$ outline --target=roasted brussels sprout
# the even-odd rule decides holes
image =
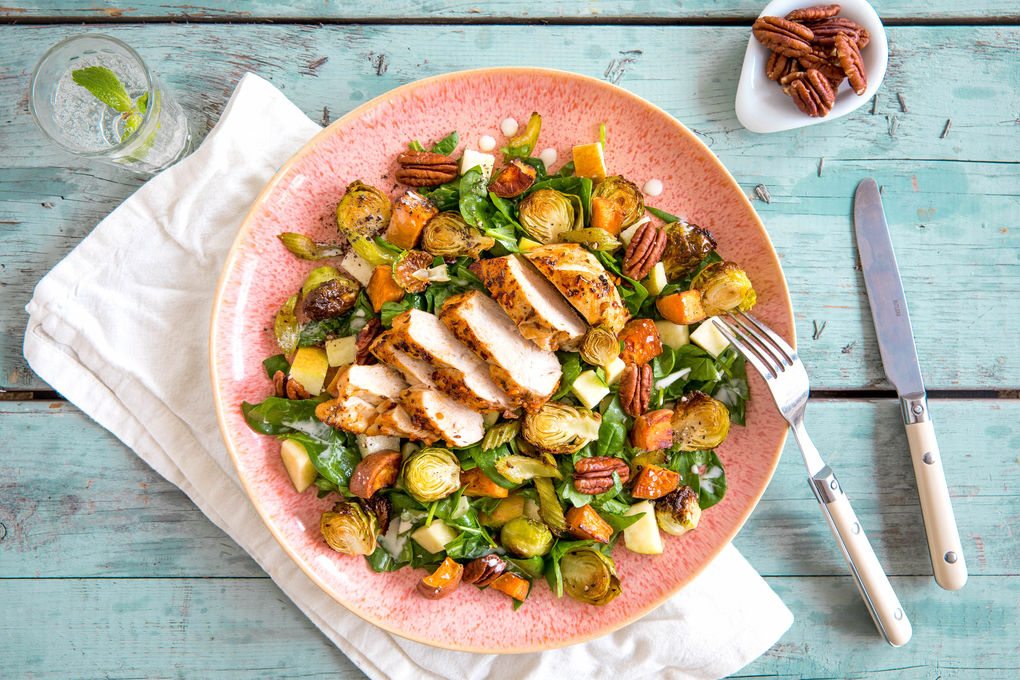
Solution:
[[[495,469],[504,477],[514,483],[520,484],[527,480],[542,477],[550,477],[558,479],[562,476],[555,462],[550,457],[545,460],[523,455],[511,454],[499,458],[495,463]]]
[[[617,238],[604,229],[598,228],[584,228],[582,229],[573,229],[563,232],[560,236],[560,241],[567,242],[578,243],[585,246],[591,250],[612,252],[618,249],[622,244]]]
[[[710,233],[700,226],[680,221],[665,225],[667,236],[667,244],[661,259],[666,271],[667,278],[673,279],[685,276],[696,270],[698,266],[716,247],[716,242]]]
[[[574,229],[581,229],[583,225],[583,214],[579,212],[580,206],[574,203],[575,198],[552,189],[540,189],[528,195],[522,200],[518,208],[519,222],[535,240],[543,244],[559,242],[562,233]]]
[[[289,252],[302,259],[309,260],[321,260],[340,256],[344,254],[344,249],[333,244],[316,242],[307,236],[297,233],[285,232],[277,236]]]
[[[332,510],[323,513],[320,522],[320,530],[328,546],[338,552],[351,555],[369,555],[376,550],[376,539],[380,532],[380,526],[377,518],[371,511],[367,511],[358,504],[350,501],[342,501],[335,504]]]
[[[506,147],[502,148],[505,159],[516,158],[524,158],[529,157],[536,146],[541,127],[541,117],[537,112],[533,112],[530,117],[525,129],[521,134],[511,139]]]
[[[547,554],[552,546],[554,538],[548,527],[543,523],[534,521],[523,516],[512,519],[502,527],[500,537],[502,545],[513,555],[523,558],[528,558]]]
[[[591,546],[582,546],[567,551],[560,560],[560,569],[562,574],[564,590],[571,597],[581,602],[598,606],[605,605],[621,593],[620,581],[616,575],[613,560]]]
[[[696,528],[700,519],[701,511],[697,493],[689,486],[681,486],[655,502],[655,515],[660,528],[667,533],[674,535],[681,535]]]
[[[393,253],[381,247],[375,242],[374,237],[388,225],[391,217],[391,204],[389,199],[383,192],[358,180],[348,186],[336,209],[338,231],[346,237],[357,254],[374,266],[390,263],[395,258]]]
[[[421,503],[430,503],[446,497],[457,491],[461,485],[460,478],[461,468],[457,457],[447,449],[432,447],[422,449],[409,456],[403,463],[401,474],[402,485],[409,494]]]
[[[328,281],[336,278],[342,276],[338,269],[330,266],[324,266],[313,269],[307,276],[302,286],[302,294],[306,296],[319,286]]]
[[[543,451],[555,454],[572,454],[589,442],[597,439],[602,417],[588,409],[555,402],[547,402],[536,412],[526,414],[523,420],[522,435],[526,441]]]
[[[756,303],[756,295],[751,282],[741,267],[733,262],[724,261],[709,264],[697,274],[692,282],[692,287],[700,290],[705,313],[710,316],[718,315],[732,310],[747,311]]]
[[[682,450],[689,451],[714,449],[726,439],[731,424],[727,407],[721,402],[698,390],[694,390],[681,398],[676,404],[671,421],[675,441]]]
[[[286,355],[290,355],[296,350],[300,332],[295,309],[299,296],[295,293],[281,307],[274,320],[274,334],[281,351]]]
[[[433,216],[425,226],[422,236],[422,247],[431,255],[445,257],[457,257],[466,256],[477,260],[483,251],[495,246],[495,239],[483,235],[465,221],[459,212],[445,211]]]
[[[304,314],[313,321],[320,321],[324,319],[336,317],[348,311],[355,305],[361,286],[354,280],[339,273],[335,278],[328,279],[306,294],[303,306]]]
[[[421,293],[429,286],[429,280],[423,276],[420,278],[415,276],[416,272],[430,268],[434,257],[429,253],[418,250],[408,250],[397,257],[392,266],[393,278],[404,290],[410,293]]]
[[[589,328],[582,341],[579,350],[582,359],[592,365],[606,367],[620,355],[620,344],[615,334],[606,327],[601,325]]]
[[[645,210],[642,192],[637,185],[621,176],[610,176],[601,181],[593,190],[591,196],[610,200],[618,206],[623,214],[622,228],[626,228],[638,221],[644,214]]]

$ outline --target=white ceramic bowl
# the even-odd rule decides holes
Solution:
[[[770,52],[751,34],[745,55],[737,91],[735,105],[737,118],[744,127],[754,132],[763,133],[783,131],[831,121],[850,113],[870,100],[881,85],[885,75],[888,61],[888,43],[884,27],[874,8],[865,0],[844,0],[838,3],[843,7],[840,16],[848,17],[866,29],[870,35],[870,42],[862,51],[868,85],[864,95],[856,95],[845,79],[838,90],[832,110],[826,117],[810,117],[800,111],[791,97],[784,93],[778,83],[766,78],[765,65]],[[759,16],[784,16],[794,9],[821,3],[810,0],[774,0],[765,7]]]

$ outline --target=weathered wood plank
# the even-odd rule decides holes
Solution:
[[[365,677],[285,597],[268,578],[254,579],[4,579],[4,617],[0,617],[0,639],[4,640],[4,671],[12,677],[64,678],[72,668],[75,677],[338,678],[349,680]],[[973,577],[962,594],[942,591],[929,579],[915,576],[892,579],[913,621],[915,635],[906,649],[893,649],[879,639],[849,577],[793,578],[767,578],[797,617],[793,627],[773,649],[741,671],[739,677],[871,678],[880,676],[954,679],[1017,677],[1016,631],[1020,621],[1015,603],[1020,596],[1020,579],[1013,577]]]
[[[554,20],[571,20],[608,22],[626,20],[653,21],[723,19],[749,19],[758,15],[763,5],[759,0],[733,0],[725,4],[709,0],[686,0],[682,2],[658,2],[651,0],[579,0],[544,3],[485,0],[474,2],[447,0],[393,0],[384,3],[340,2],[324,3],[314,0],[301,0],[287,3],[259,0],[239,4],[230,0],[208,0],[200,5],[170,5],[153,0],[131,3],[131,7],[109,1],[69,4],[55,0],[37,0],[33,2],[18,1],[0,9],[0,16],[20,21],[41,19],[67,21],[97,19],[135,22],[154,19],[251,21],[260,19],[369,21],[398,17],[402,20],[525,21]],[[915,20],[980,18],[984,20],[1017,16],[1017,6],[1009,0],[984,0],[977,4],[964,6],[945,0],[918,5],[907,0],[893,0],[881,4],[879,10],[884,19]]]
[[[0,449],[7,454],[0,463],[0,521],[6,526],[6,536],[0,543],[0,574],[9,577],[178,577],[183,576],[252,577],[263,573],[232,541],[205,519],[183,494],[161,479],[106,432],[66,403],[0,403]],[[816,443],[840,477],[889,572],[904,577],[931,573],[898,405],[890,400],[867,401],[813,401],[806,417]],[[1015,539],[1020,513],[1020,467],[1015,456],[1020,444],[1020,401],[938,401],[931,402],[971,573],[981,575],[1020,574],[1020,550]],[[735,543],[763,575],[843,575],[845,568],[808,487],[799,453],[791,440],[787,446],[773,482]]]
[[[528,64],[559,67],[613,80],[667,109],[695,130],[715,150],[749,192],[758,182],[770,186],[773,204],[757,204],[783,257],[798,314],[798,332],[817,390],[885,386],[855,257],[848,217],[853,185],[862,177],[873,173],[883,182],[926,378],[931,388],[1015,388],[1020,386],[1020,366],[994,334],[979,332],[993,318],[1006,338],[1020,331],[1018,248],[1020,178],[1014,166],[1020,103],[1020,27],[903,27],[890,29],[894,57],[874,116],[867,105],[842,121],[764,137],[747,132],[735,120],[732,103],[747,28],[734,27],[294,26],[158,25],[103,28],[138,46],[189,108],[199,137],[211,126],[239,76],[250,69],[279,84],[313,119],[334,118],[354,105],[416,78],[473,65]],[[138,184],[137,180],[69,158],[45,144],[29,119],[25,87],[32,65],[46,46],[79,29],[64,26],[0,27],[0,46],[10,67],[0,81],[0,112],[5,123],[6,164],[0,176],[0,388],[46,389],[25,365],[21,352],[25,305],[37,280]],[[965,318],[943,312],[947,300],[958,302],[962,290],[975,313]],[[829,323],[820,341],[810,341],[814,321]],[[967,72],[967,84],[937,74]],[[949,137],[938,139],[947,118],[954,120]],[[900,112],[895,93],[902,93],[910,113]],[[528,43],[527,51],[506,50],[507,45]],[[886,116],[898,117],[894,136]]]

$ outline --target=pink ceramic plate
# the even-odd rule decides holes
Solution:
[[[758,377],[752,375],[746,427],[733,427],[719,454],[725,466],[729,489],[723,501],[705,512],[698,530],[683,538],[666,537],[666,553],[655,557],[635,554],[620,546],[613,552],[624,593],[601,609],[556,596],[539,580],[525,605],[515,612],[506,595],[464,587],[444,600],[428,601],[416,594],[414,585],[424,572],[406,569],[390,574],[374,574],[361,557],[342,556],[328,549],[318,533],[319,515],[332,501],[294,492],[280,459],[278,441],[248,430],[240,410],[241,401],[259,402],[272,392],[260,362],[278,351],[269,328],[276,311],[316,264],[297,260],[276,239],[278,232],[297,231],[322,241],[337,240],[333,211],[347,184],[359,178],[397,195],[403,190],[393,180],[396,158],[412,138],[427,144],[457,129],[463,148],[475,148],[480,135],[489,134],[501,141],[499,122],[510,114],[523,123],[533,109],[544,114],[539,148],[554,146],[560,159],[553,169],[570,158],[572,145],[597,139],[599,123],[608,124],[607,166],[612,171],[640,184],[657,177],[666,190],[650,204],[708,228],[718,240],[720,254],[744,265],[759,295],[755,313],[787,338],[793,339],[793,321],[788,293],[777,258],[765,230],[739,186],[707,147],[668,114],[629,92],[596,79],[550,70],[501,67],[442,75],[406,85],[366,103],[326,128],[283,166],[255,202],[226,261],[213,314],[210,344],[213,387],[225,441],[247,492],[272,533],[300,567],[338,603],[389,632],[427,644],[464,651],[503,653],[532,651],[564,646],[600,636],[635,620],[677,592],[700,572],[737,532],[761,496],[778,462],[786,428]]]

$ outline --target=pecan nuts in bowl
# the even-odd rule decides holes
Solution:
[[[754,132],[765,133],[794,129],[842,117],[868,102],[880,87],[887,69],[888,45],[885,31],[874,8],[865,0],[847,0],[835,5],[813,4],[811,0],[774,0],[763,9],[749,39],[737,91],[735,106],[738,119],[745,128]],[[853,38],[850,45],[839,36]],[[841,80],[836,87],[830,87],[837,78]],[[829,81],[827,89],[820,76]]]

